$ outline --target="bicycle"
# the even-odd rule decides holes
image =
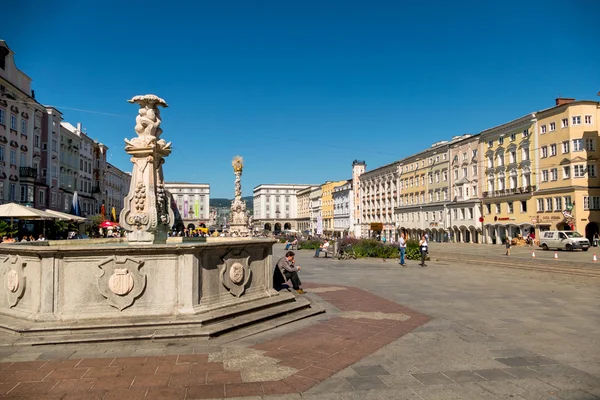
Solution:
[[[358,259],[357,258],[356,253],[351,245],[347,245],[347,246],[339,248],[335,256],[338,260]]]

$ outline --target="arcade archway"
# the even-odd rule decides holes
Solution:
[[[285,223],[284,225],[284,229],[286,230],[290,230],[292,228],[290,223]]]
[[[272,229],[272,227],[270,223],[265,223],[264,228],[264,230],[269,231],[273,230]]]

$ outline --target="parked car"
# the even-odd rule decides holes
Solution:
[[[540,246],[545,250],[552,248],[554,249],[571,251],[577,249],[581,249],[586,252],[590,246],[589,240],[577,232],[571,231],[545,231],[540,233]]]

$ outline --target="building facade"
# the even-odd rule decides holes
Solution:
[[[298,209],[297,196],[298,192],[311,186],[316,185],[300,184],[262,184],[255,187],[253,191],[254,198],[253,202],[254,216],[253,222],[254,226],[253,231],[263,231],[278,232],[289,229],[298,229],[297,220],[297,213]]]
[[[362,215],[361,182],[360,177],[366,170],[366,165],[365,161],[359,160],[354,160],[352,163],[352,184],[353,206],[351,222],[352,226],[351,228],[353,232],[354,237],[361,237],[362,233],[361,221]]]
[[[379,234],[389,240],[397,240],[397,232],[396,221],[394,215],[394,210],[398,203],[398,199],[400,195],[399,184],[399,163],[398,161],[367,172],[363,172],[359,177],[360,183],[360,192],[361,203],[360,207],[361,213],[360,223],[361,227],[361,237],[371,237]],[[381,224],[381,231],[375,230],[376,224]]]
[[[483,222],[481,212],[481,201],[479,197],[479,135],[465,135],[455,139],[449,147],[449,172],[451,201],[447,204],[449,227],[453,241],[464,243],[482,243],[482,237]]]
[[[297,212],[297,230],[301,232],[311,232],[311,198],[315,191],[320,191],[320,186],[309,186],[304,189],[298,191],[297,196],[297,203],[298,207]]]
[[[321,202],[322,208],[322,213],[323,233],[328,236],[332,236],[334,232],[333,222],[334,210],[333,191],[335,187],[341,185],[347,181],[328,181],[321,185],[322,193],[322,198]]]
[[[323,234],[322,213],[322,190],[319,185],[309,196],[310,200],[309,209],[310,207],[310,233],[313,235],[319,235]]]
[[[538,175],[537,190],[533,195],[532,221],[539,231],[550,230],[574,230],[585,236],[592,242],[593,236],[600,231],[598,224],[600,220],[600,183],[598,162],[600,155],[598,148],[598,120],[600,116],[600,106],[598,102],[558,98],[554,107],[537,113],[538,156],[539,160],[536,170]]]
[[[353,193],[352,191],[353,181],[349,180],[341,185],[334,187],[332,196],[334,205],[333,216],[333,224],[334,236],[341,237],[354,236],[353,225]]]
[[[533,150],[537,148],[536,122],[535,114],[529,114],[520,118],[490,129],[481,132],[480,137],[479,152],[482,157],[479,171],[484,223],[484,239],[485,243],[502,244],[506,238],[514,238],[527,235],[535,225],[535,205],[533,199],[533,194],[537,188],[536,162],[538,153]]]
[[[173,227],[174,231],[182,231],[185,229],[194,229],[198,227],[209,227],[210,223],[209,215],[210,211],[209,203],[210,199],[210,184],[179,182],[165,182],[165,189],[169,192],[172,197],[172,208],[175,215],[175,219]]]
[[[106,199],[106,209],[112,219],[118,219],[124,206],[124,199],[129,192],[131,181],[131,173],[123,171],[111,164],[107,162],[107,169],[105,177]],[[113,214],[113,207],[115,211]]]
[[[76,129],[70,124],[63,122],[60,125],[60,140],[59,163],[59,172],[61,207],[61,212],[70,213],[73,209],[73,197],[79,186],[79,167],[80,155],[79,150],[81,146],[81,141],[80,136],[76,134]]]

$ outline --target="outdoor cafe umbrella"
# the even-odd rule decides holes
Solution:
[[[60,219],[59,217],[51,214],[44,211],[40,210],[30,207],[23,206],[15,203],[10,203],[6,204],[0,205],[0,218],[11,218],[11,227],[13,224],[13,218],[28,220],[47,220]],[[45,232],[45,225],[44,230]]]

